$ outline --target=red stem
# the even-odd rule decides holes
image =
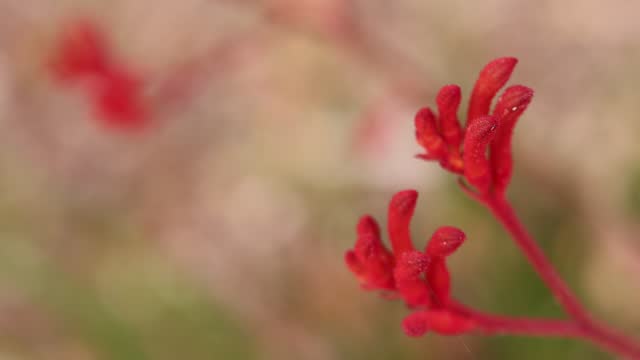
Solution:
[[[526,334],[536,336],[544,335],[577,338],[588,340],[608,350],[630,359],[640,359],[640,345],[633,340],[622,335],[594,321],[548,260],[539,246],[522,224],[511,206],[505,198],[494,194],[477,199],[487,207],[511,235],[514,240],[557,300],[574,321],[511,318],[480,313],[460,305],[455,306],[456,310],[477,320],[480,330],[490,334],[499,333]]]
[[[527,231],[518,218],[510,204],[501,196],[485,197],[481,200],[490,210],[511,235],[515,241],[544,282],[547,284],[556,299],[563,307],[570,316],[581,323],[591,323],[592,321],[587,312],[548,260],[539,246],[533,238]]]
[[[629,359],[640,359],[640,348],[630,340],[601,327],[583,327],[578,322],[563,320],[520,318],[516,318],[486,314],[471,310],[468,314],[475,320],[478,330],[488,335],[512,334],[516,335],[539,336],[550,336],[579,339],[590,341],[600,346],[605,349]]]

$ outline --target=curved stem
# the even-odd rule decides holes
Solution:
[[[484,313],[452,301],[449,308],[456,313],[468,318],[473,319],[477,329],[481,332],[488,335],[516,335],[539,336],[551,336],[577,338],[583,337],[583,331],[581,327],[573,321],[552,319],[544,319],[504,316]]]
[[[507,230],[544,282],[549,288],[556,299],[574,321],[567,321],[513,318],[490,315],[467,309],[461,305],[456,306],[457,310],[477,320],[479,328],[487,333],[503,333],[559,336],[585,339],[613,352],[630,359],[640,359],[640,344],[594,321],[546,257],[540,247],[525,228],[506,199],[502,196],[483,196],[479,201],[484,204]]]
[[[582,323],[591,323],[591,319],[587,312],[548,260],[540,247],[521,223],[510,204],[502,196],[492,196],[490,197],[485,197],[481,200],[490,210],[510,234],[527,258],[538,274],[550,289],[557,300],[571,317]]]
[[[613,353],[615,353],[627,359],[640,359],[640,349],[633,341],[602,327],[585,327],[575,321],[545,319],[515,318],[491,315],[475,312],[471,315],[476,322],[478,329],[482,332],[489,335],[516,335],[539,336],[549,336],[579,339],[589,341]]]
[[[511,335],[546,336],[580,339],[592,342],[605,349],[629,359],[640,359],[640,348],[630,340],[601,327],[595,327],[591,328],[582,326],[578,323],[573,321],[545,319],[517,318],[485,314],[473,311],[471,315],[476,322],[478,329],[482,332],[489,335],[498,335],[502,334]]]

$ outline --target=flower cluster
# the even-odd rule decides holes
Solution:
[[[467,331],[473,328],[473,322],[471,318],[460,313],[452,305],[450,290],[450,275],[445,261],[464,241],[466,237],[462,231],[454,227],[445,226],[436,229],[423,252],[416,250],[411,239],[409,225],[415,209],[418,193],[412,189],[396,193],[389,204],[388,215],[388,229],[392,250],[388,250],[382,242],[379,227],[374,218],[367,215],[361,218],[357,226],[357,238],[354,248],[345,254],[345,260],[350,269],[359,279],[366,290],[379,290],[394,297],[402,298],[409,307],[416,310],[403,321],[403,328],[409,336],[420,336],[430,329],[442,334],[455,334]]]
[[[403,299],[407,306],[415,311],[404,319],[402,327],[409,336],[420,336],[430,329],[441,334],[458,334],[474,329],[485,329],[486,321],[478,313],[466,308],[450,297],[450,277],[445,260],[465,241],[465,234],[457,228],[445,226],[435,230],[423,253],[415,249],[410,237],[409,224],[417,201],[417,192],[412,189],[395,194],[389,206],[388,227],[392,251],[385,248],[381,241],[378,225],[372,217],[364,216],[357,225],[357,240],[354,248],[346,253],[345,260],[349,268],[360,280],[364,289],[381,291]],[[483,201],[503,196],[511,177],[512,162],[511,151],[511,137],[515,123],[531,101],[534,92],[525,86],[517,85],[507,88],[497,101],[491,112],[491,104],[494,97],[509,79],[517,62],[515,58],[506,57],[493,60],[481,71],[470,98],[466,126],[462,128],[457,114],[461,99],[461,89],[456,85],[445,85],[437,95],[436,102],[438,111],[437,115],[428,107],[419,110],[415,117],[415,131],[417,142],[426,151],[417,158],[438,161],[443,168],[463,177],[467,184],[461,183],[469,194]]]
[[[147,110],[143,97],[143,84],[140,78],[113,58],[106,40],[102,33],[93,22],[86,21],[77,21],[72,24],[63,32],[55,50],[50,66],[51,73],[58,80],[66,84],[80,82],[86,89],[98,117],[107,125],[123,128],[139,127],[145,124],[148,118]]]
[[[515,123],[527,107],[533,96],[533,89],[520,85],[515,85],[506,89],[491,112],[491,103],[496,94],[508,81],[517,62],[516,58],[506,57],[493,60],[481,71],[470,98],[465,129],[461,127],[457,114],[461,99],[461,89],[456,85],[447,85],[440,90],[436,98],[438,116],[428,107],[420,110],[415,117],[416,138],[420,145],[427,152],[416,156],[423,159],[439,161],[442,167],[452,172],[462,175],[470,185],[474,186],[477,192],[481,195],[492,193],[503,194],[510,182],[512,170],[511,139]]]

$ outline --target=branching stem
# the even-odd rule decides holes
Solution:
[[[546,257],[540,247],[522,224],[509,202],[501,195],[492,194],[475,198],[489,209],[496,218],[505,228],[570,318],[569,320],[557,320],[507,317],[482,313],[459,304],[452,304],[452,308],[461,314],[467,315],[475,321],[479,330],[486,334],[510,334],[536,336],[549,336],[577,338],[589,341],[609,351],[617,354],[627,359],[640,359],[640,345],[635,341],[595,321],[573,293]]]

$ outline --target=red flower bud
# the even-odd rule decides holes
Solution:
[[[493,116],[484,116],[476,119],[472,125],[466,131],[464,142],[464,151],[463,155],[464,163],[464,175],[467,181],[477,189],[481,193],[487,193],[491,184],[491,176],[490,165],[486,155],[487,146],[494,136],[497,128],[497,119]]]
[[[419,311],[411,314],[405,317],[402,322],[402,327],[406,335],[413,337],[419,337],[425,334],[429,330],[428,316],[427,312],[423,311]]]
[[[417,141],[427,152],[429,157],[439,159],[445,159],[447,155],[447,148],[443,138],[438,131],[435,115],[433,113],[429,108],[423,108],[415,115],[415,133]]]
[[[410,234],[410,222],[415,209],[418,193],[414,190],[407,190],[396,193],[393,197],[389,205],[388,212],[388,229],[394,254],[397,258],[403,252],[414,249]]]
[[[350,270],[359,278],[364,288],[374,290],[374,289],[391,290],[395,289],[393,276],[394,258],[382,243],[380,236],[379,228],[375,220],[370,216],[363,216],[359,222],[357,228],[357,238],[355,246],[353,250],[349,250],[345,255],[345,261]]]
[[[463,243],[466,238],[466,236],[464,232],[457,228],[449,226],[442,226],[434,232],[427,246],[425,251],[427,255],[445,257],[450,255]]]
[[[429,306],[431,295],[429,288],[423,276],[429,265],[429,258],[423,253],[416,251],[409,251],[401,254],[397,260],[396,266],[394,272],[394,276],[397,288],[408,306],[412,307],[421,306]]]
[[[499,126],[495,137],[490,146],[490,159],[493,172],[493,177],[494,189],[499,192],[504,192],[509,183],[511,178],[513,165],[511,149],[511,142],[513,131],[515,124],[520,116],[525,110],[532,99],[533,95],[533,90],[525,86],[518,85],[507,88],[499,99],[493,113],[499,120]]]
[[[451,147],[457,149],[461,143],[462,139],[462,130],[457,115],[457,113],[461,99],[461,91],[459,86],[455,85],[448,85],[441,88],[437,96],[436,101],[438,107],[440,127],[445,142]]]
[[[506,83],[510,77],[517,63],[517,58],[505,57],[496,59],[487,64],[480,73],[471,95],[467,121],[467,130],[476,119],[489,114],[491,103],[493,98],[496,94]]]

